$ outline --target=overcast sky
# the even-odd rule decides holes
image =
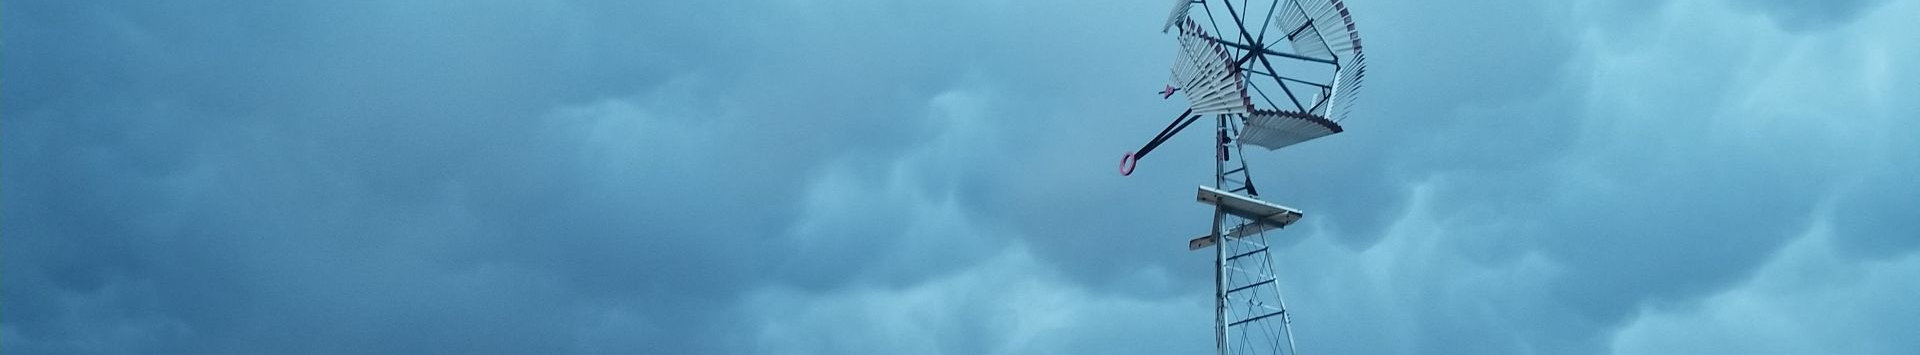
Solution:
[[[1176,42],[1160,31],[1169,1],[217,1],[11,0],[0,12],[0,352],[12,354],[1145,354],[1212,352],[1210,255],[1184,249],[1212,214],[1191,195],[1211,174],[1206,134],[1178,136],[1124,178],[1116,165],[1182,109],[1183,100],[1160,100]],[[1920,128],[1920,2],[1893,0],[1719,0],[1421,1],[1349,0],[1369,54],[1369,80],[1346,132],[1276,152],[1248,151],[1266,199],[1307,211],[1276,250],[1301,351],[1312,354],[1913,354],[1920,342]]]

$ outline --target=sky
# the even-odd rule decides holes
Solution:
[[[13,0],[0,5],[0,352],[11,354],[1151,354],[1212,352],[1211,255],[1184,250],[1186,239],[1205,232],[1211,210],[1192,201],[1193,187],[1211,180],[1205,136],[1176,136],[1127,178],[1115,173],[1120,156],[1146,141],[1183,103],[1159,98],[1177,44],[1160,31],[1168,1],[417,1]],[[1919,0],[1717,0],[1417,1],[1349,0],[1369,56],[1369,79],[1344,133],[1278,151],[1247,152],[1265,199],[1307,211],[1275,248],[1301,352],[1320,354],[1912,354],[1920,339],[1920,103]]]

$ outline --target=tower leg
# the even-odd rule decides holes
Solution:
[[[1212,220],[1211,234],[1216,240],[1214,247],[1216,268],[1215,278],[1216,322],[1215,326],[1217,351],[1221,354],[1228,354],[1230,350],[1229,342],[1227,290],[1225,269],[1227,265],[1225,243],[1221,240],[1225,229],[1222,224],[1226,221],[1227,215],[1223,209],[1217,207]],[[1218,153],[1216,157],[1216,187],[1224,188],[1226,172],[1225,173],[1226,147],[1225,135],[1227,130],[1228,115],[1219,115],[1217,119],[1218,125],[1215,149]]]

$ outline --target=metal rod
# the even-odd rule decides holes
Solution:
[[[1295,105],[1297,109],[1304,113],[1307,109],[1300,102],[1298,98],[1285,83],[1275,79],[1277,84],[1282,88],[1284,93],[1288,96],[1291,102]],[[1277,70],[1274,69],[1271,64],[1265,57],[1261,57],[1260,63],[1270,72],[1277,73]],[[1276,75],[1273,77],[1277,78],[1280,76]]]
[[[1251,34],[1247,32],[1246,27],[1243,20],[1231,2],[1232,1],[1221,1],[1227,8],[1231,19],[1233,19],[1236,28],[1243,38],[1251,43],[1259,43]]]
[[[1264,43],[1264,37],[1268,29],[1273,22],[1273,14],[1279,6],[1279,0],[1275,0],[1270,3],[1266,16],[1262,17],[1262,26],[1256,43]]]
[[[1251,88],[1267,103],[1269,107],[1278,107],[1268,95],[1264,93],[1264,90],[1257,85],[1247,85]]]
[[[1201,116],[1197,115],[1192,115],[1192,109],[1190,108],[1173,121],[1169,126],[1147,143],[1140,149],[1135,152],[1133,157],[1136,161],[1143,157],[1163,143],[1172,136],[1193,123]]]
[[[1215,43],[1244,50],[1252,51],[1256,51],[1266,55],[1277,56],[1293,59],[1321,63],[1339,66],[1334,60],[1304,56],[1295,54],[1277,52],[1262,48],[1251,46],[1214,37],[1205,35],[1201,35],[1201,37]]]
[[[1227,293],[1233,293],[1256,287],[1274,282],[1277,279],[1269,278],[1269,279],[1251,284],[1245,285],[1228,290]]]
[[[1243,320],[1234,322],[1228,325],[1230,326],[1234,326],[1245,323],[1255,321],[1277,315],[1285,314],[1286,312],[1282,310]]]
[[[1325,89],[1331,89],[1331,86],[1328,85],[1315,83],[1289,77],[1276,75],[1273,75],[1273,77],[1283,80],[1295,82],[1303,84],[1310,85],[1318,87]]]
[[[1263,252],[1267,250],[1266,246],[1250,251],[1234,255],[1227,258],[1229,260],[1233,260]]]
[[[1297,354],[1297,348],[1291,327],[1291,319],[1287,311],[1284,293],[1276,283],[1272,288],[1280,309],[1277,313],[1282,315],[1282,329],[1285,334],[1288,347],[1288,354]],[[1271,270],[1274,264],[1272,255],[1263,253],[1264,258],[1268,269]],[[1264,232],[1258,237],[1264,241],[1266,238]]]

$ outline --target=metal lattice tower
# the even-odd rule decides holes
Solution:
[[[1267,239],[1268,230],[1290,224],[1301,215],[1298,211],[1282,208],[1270,208],[1260,211],[1234,211],[1231,201],[1216,200],[1237,195],[1249,197],[1252,202],[1259,202],[1245,159],[1231,159],[1243,155],[1239,145],[1222,141],[1218,148],[1220,159],[1216,159],[1215,190],[1202,189],[1197,199],[1216,205],[1211,233],[1189,242],[1189,249],[1206,249],[1210,243],[1215,256],[1216,345],[1220,354],[1296,354],[1291,324]],[[1239,129],[1231,124],[1232,120],[1224,116],[1217,119],[1221,137],[1227,137]],[[1277,216],[1279,223],[1267,223]],[[1230,162],[1237,166],[1229,170]],[[1225,239],[1215,237],[1226,234]]]
[[[1362,45],[1346,5],[1339,0],[1272,0],[1262,4],[1216,0],[1178,0],[1162,31],[1178,30],[1179,51],[1172,72],[1172,83],[1161,92],[1164,99],[1183,92],[1190,106],[1142,148],[1123,156],[1121,175],[1130,175],[1141,158],[1174,135],[1203,118],[1215,119],[1215,184],[1199,188],[1197,199],[1216,208],[1209,233],[1187,242],[1191,250],[1212,250],[1215,255],[1215,330],[1217,351],[1222,354],[1296,354],[1294,335],[1267,235],[1300,220],[1303,212],[1261,200],[1243,155],[1243,146],[1252,145],[1274,150],[1344,131],[1339,122],[1347,117],[1366,70]]]

